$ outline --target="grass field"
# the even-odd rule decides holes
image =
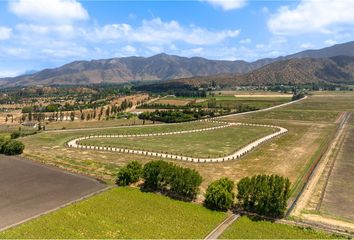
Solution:
[[[147,137],[111,138],[88,139],[79,142],[86,145],[119,147],[124,147],[129,149],[146,150],[158,152],[166,152],[180,155],[198,157],[215,157],[224,156],[232,153],[256,139],[267,135],[273,133],[276,129],[262,127],[240,126],[235,126],[222,129],[203,132],[184,134],[171,135],[151,137]]]
[[[0,238],[17,238],[37,239],[48,238],[52,239],[59,238],[68,238],[72,239],[83,238],[105,238],[109,239],[118,238],[128,238],[132,239],[147,238],[189,238],[203,238],[226,217],[225,213],[212,211],[207,209],[200,205],[173,200],[153,193],[142,193],[139,189],[123,188],[115,188],[78,203],[72,205],[36,219],[4,232],[0,233]]]
[[[248,217],[244,216],[239,219],[234,223],[225,231],[221,237],[223,239],[337,239],[341,237],[339,236],[331,235],[326,233],[315,231],[311,229],[307,228],[302,228],[283,224],[273,223],[268,221],[260,220],[261,221],[252,220]]]

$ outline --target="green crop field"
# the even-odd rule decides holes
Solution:
[[[131,149],[155,151],[160,152],[165,152],[187,156],[200,157],[217,157],[227,155],[232,153],[256,139],[272,133],[275,129],[263,127],[243,126],[235,126],[222,129],[194,133],[171,135],[150,137],[104,138],[83,140],[80,143],[87,145],[102,146],[123,147]]]
[[[302,228],[288,225],[280,224],[262,220],[259,221],[253,220],[247,217],[242,217],[235,222],[225,231],[221,237],[223,239],[336,239],[341,238],[340,236],[332,235],[307,228]]]
[[[125,188],[115,188],[75,204],[74,204],[21,225],[0,233],[0,238],[12,238],[21,239],[26,238],[30,239],[55,238],[88,238],[92,239],[97,238],[105,238],[109,239],[118,238],[131,238],[135,239],[144,238],[203,238],[221,222],[226,217],[225,213],[212,211],[205,208],[201,205],[174,200],[152,193],[144,193],[137,189]]]

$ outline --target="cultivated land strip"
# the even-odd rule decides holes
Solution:
[[[307,214],[301,213],[306,207],[314,192],[322,174],[330,159],[333,152],[340,141],[342,137],[345,132],[350,116],[347,112],[341,119],[338,129],[331,143],[319,162],[311,174],[305,186],[299,196],[294,202],[292,206],[289,210],[288,215],[299,217],[301,220],[314,225],[314,226],[319,225],[324,228],[335,230],[337,231],[341,229],[345,231],[350,230],[348,231],[354,232],[354,224],[348,223],[338,220],[332,219],[317,215],[313,214]]]
[[[77,138],[70,140],[67,144],[68,147],[82,149],[97,150],[115,152],[132,154],[136,154],[148,156],[152,156],[174,160],[186,161],[190,162],[201,163],[211,163],[222,162],[239,159],[240,158],[261,144],[273,138],[281,135],[287,132],[287,129],[279,126],[259,124],[235,123],[221,122],[212,121],[224,125],[207,128],[194,130],[189,130],[172,132],[158,133],[144,134],[140,134],[102,135],[94,135]],[[79,142],[85,140],[99,138],[119,138],[142,137],[147,137],[160,136],[181,134],[190,133],[202,132],[220,129],[233,126],[239,126],[241,125],[246,126],[263,127],[267,127],[279,130],[264,137],[258,139],[252,142],[244,147],[229,155],[223,157],[211,158],[204,158],[190,157],[179,155],[147,151],[143,150],[137,150],[122,148],[109,147],[89,145],[84,145]]]

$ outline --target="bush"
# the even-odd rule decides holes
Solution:
[[[139,162],[135,161],[133,161],[129,163],[124,167],[119,170],[116,182],[119,186],[126,186],[132,183],[134,183],[138,182],[141,176],[142,172],[142,166]]]
[[[1,151],[1,153],[4,153],[6,155],[17,155],[22,153],[25,147],[23,143],[19,141],[15,140],[9,140],[2,144]]]
[[[276,175],[256,175],[251,178],[247,177],[240,180],[237,185],[238,194],[237,197],[239,201],[240,205],[244,210],[267,216],[274,217],[282,217],[284,214],[290,194],[290,183],[289,179]]]
[[[211,183],[208,187],[206,191],[205,198],[205,202],[204,202],[206,207],[214,210],[218,210],[225,211],[231,208],[234,201],[234,192],[233,194],[234,186],[234,182],[227,178],[222,178],[218,180]]]
[[[183,168],[178,166],[172,165],[171,173],[170,177],[168,181],[170,187],[170,191],[180,197],[190,200],[194,199],[198,193],[199,187],[202,181],[202,177],[200,175],[196,170],[187,168]]]
[[[163,187],[166,183],[165,177],[168,175],[164,172],[168,171],[169,165],[167,162],[159,160],[160,161],[153,161],[149,162],[144,166],[143,171],[144,187],[149,190],[155,191],[163,188]]]
[[[11,138],[12,139],[16,139],[20,137],[20,135],[21,135],[19,131],[14,131],[16,132],[12,132],[10,136]]]
[[[152,161],[146,164],[145,165],[143,170],[144,188],[148,190],[157,191],[161,191],[169,193],[173,197],[185,200],[191,200],[195,198],[198,193],[202,178],[198,172],[192,169],[180,167],[175,165],[174,164],[159,160],[160,161]]]

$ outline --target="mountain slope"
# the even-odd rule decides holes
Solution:
[[[244,61],[225,61],[209,60],[197,57],[187,58],[164,54],[160,54],[148,58],[138,57],[117,58],[105,60],[79,61],[74,62],[55,69],[46,69],[37,73],[13,78],[3,79],[9,86],[20,85],[25,85],[42,84],[46,85],[61,84],[81,84],[104,83],[119,83],[131,81],[160,80],[175,79],[196,76],[205,76],[226,73],[242,73],[247,72],[253,69],[251,65]]]
[[[315,70],[325,61],[321,59],[344,55],[350,57],[354,57],[354,41],[316,50],[308,50],[287,56],[283,57],[261,59],[251,63],[243,61],[227,61],[209,60],[204,58],[196,57],[189,58],[163,54],[159,54],[148,58],[140,57],[131,57],[86,61],[78,61],[70,63],[58,68],[48,69],[31,74],[10,78],[0,79],[0,86],[55,85],[74,85],[100,83],[119,83],[131,81],[162,80],[189,78],[199,76],[204,77],[224,74],[223,81],[231,81],[235,74],[247,74],[242,77],[237,77],[239,82],[262,84],[278,81],[277,83],[318,81],[320,79],[326,79],[328,74],[338,81],[350,77],[346,71],[351,71],[342,66],[348,59],[341,58],[341,65],[332,59],[321,73],[312,72],[307,66],[307,64],[314,65]],[[314,62],[298,61],[289,61],[293,59],[303,59],[308,58],[318,59]],[[260,71],[268,77],[259,76],[258,70],[263,69],[264,66],[269,66],[268,71]],[[279,63],[279,65],[270,65],[274,63]],[[302,67],[308,70],[301,70]],[[261,82],[262,78],[265,82]],[[276,72],[279,70],[283,72]]]
[[[258,86],[286,84],[300,84],[324,82],[340,84],[354,84],[354,57],[344,56],[337,56],[335,57],[321,59],[307,58],[298,58],[280,61],[269,64],[251,72],[242,75],[232,74],[226,74],[213,76],[188,78],[167,81],[166,84],[177,83],[181,83],[193,86],[211,85],[214,82],[223,87],[228,86],[236,86],[249,85]]]
[[[339,44],[317,50],[308,50],[293,54],[285,57],[286,59],[299,58],[328,58],[336,56],[350,56],[354,57],[354,41],[353,41],[345,43]]]

